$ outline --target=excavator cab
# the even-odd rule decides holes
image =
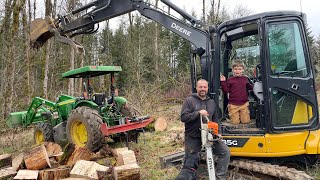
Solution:
[[[245,74],[253,81],[254,85],[253,92],[249,92],[249,106],[251,119],[251,123],[235,125],[228,123],[228,96],[220,91],[217,97],[221,113],[222,125],[224,140],[231,149],[231,154],[235,156],[280,157],[289,155],[299,155],[307,153],[312,154],[318,154],[319,140],[316,134],[319,124],[314,76],[307,40],[304,21],[304,16],[299,12],[281,12],[275,12],[263,13],[222,23],[217,29],[216,50],[216,63],[220,65],[214,68],[227,77],[231,74],[231,64],[234,59],[241,59],[245,65]],[[220,80],[215,76],[213,82],[219,83]],[[318,141],[313,142],[312,138],[317,138]]]

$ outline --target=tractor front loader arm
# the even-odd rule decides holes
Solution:
[[[25,128],[27,126],[34,122],[35,117],[36,115],[41,116],[43,115],[40,113],[44,113],[50,111],[45,107],[53,108],[51,109],[56,109],[56,103],[50,101],[39,97],[35,97],[32,102],[28,109],[25,119],[22,120],[22,123]],[[44,112],[39,112],[40,107],[43,111]]]
[[[47,117],[52,115],[51,111],[55,111],[56,109],[56,103],[43,99],[39,97],[35,97],[32,101],[31,105],[29,106],[27,111],[17,112],[10,113],[10,115],[6,122],[9,127],[14,127],[21,126],[26,127],[33,123],[40,121],[43,121],[43,117],[45,116]]]

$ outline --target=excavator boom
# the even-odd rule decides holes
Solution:
[[[196,59],[196,55],[200,56],[201,72],[202,78],[209,81],[211,76],[210,66],[212,65],[212,50],[211,31],[205,31],[199,28],[204,24],[190,15],[172,3],[168,0],[160,0],[165,4],[174,10],[188,21],[188,23],[182,21],[164,12],[141,0],[97,0],[81,7],[64,16],[58,15],[57,19],[53,19],[48,17],[44,19],[36,19],[31,24],[31,39],[32,47],[40,47],[49,39],[53,37],[58,41],[72,46],[83,51],[82,46],[70,38],[80,34],[89,34],[97,31],[96,24],[103,21],[134,11],[138,11],[141,15],[158,23],[187,40],[192,44],[193,54],[194,54],[192,64]],[[192,83],[193,91],[195,91],[196,73],[192,73]],[[72,15],[78,14],[79,13],[83,14],[75,18],[71,18]],[[195,70],[196,66],[192,66],[192,72],[196,72]],[[83,13],[86,9],[88,12]],[[213,96],[212,92],[209,96]]]

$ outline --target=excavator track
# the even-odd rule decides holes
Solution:
[[[310,176],[303,171],[300,171],[294,168],[289,168],[285,166],[273,165],[269,163],[266,163],[253,160],[245,160],[241,159],[243,160],[233,160],[231,161],[229,166],[231,169],[231,171],[229,171],[229,179],[234,180],[239,180],[244,179],[248,180],[248,179],[252,180],[261,179],[277,179],[298,180],[313,180],[314,178]]]

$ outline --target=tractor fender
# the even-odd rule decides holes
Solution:
[[[77,102],[75,106],[75,108],[82,106],[90,107],[90,108],[94,109],[98,109],[98,105],[95,103],[91,101],[87,100],[81,100]]]

